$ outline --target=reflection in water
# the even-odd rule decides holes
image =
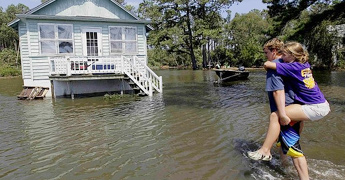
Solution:
[[[269,106],[264,88],[265,76],[263,71],[252,71],[248,80],[221,84],[212,83],[218,79],[213,71],[169,71],[156,72],[164,77],[164,94],[157,93],[152,97],[131,97],[109,102],[100,97],[69,99],[49,99],[34,101],[18,101],[15,96],[21,91],[21,79],[0,79],[0,178],[7,179],[172,179],[296,179],[297,175],[292,165],[286,168],[281,168],[277,148],[273,149],[274,161],[267,163],[250,161],[245,155],[246,151],[256,149],[263,142],[268,122]],[[344,132],[343,134],[345,112],[343,107],[345,100],[343,95],[345,91],[344,72],[323,73],[315,73],[315,78],[331,105],[332,112],[323,120],[306,124],[301,141],[302,148],[307,156],[311,178],[316,179],[344,179],[345,175]]]

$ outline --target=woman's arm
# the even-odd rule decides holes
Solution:
[[[264,68],[267,69],[271,69],[276,70],[276,63],[268,61],[267,60],[264,64]]]

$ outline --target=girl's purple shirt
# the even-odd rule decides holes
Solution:
[[[276,69],[278,74],[282,76],[286,77],[287,82],[285,82],[290,84],[295,94],[295,101],[297,101],[304,104],[315,104],[324,103],[326,100],[319,88],[313,77],[312,72],[310,68],[310,64],[307,62],[303,64],[301,63],[295,62],[291,62],[293,63],[277,63],[276,65],[277,69]]]

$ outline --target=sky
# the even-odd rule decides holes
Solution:
[[[244,1],[240,3],[236,3],[230,7],[231,12],[232,10],[232,14],[231,17],[233,18],[236,12],[241,14],[243,13],[247,13],[251,10],[254,9],[258,9],[260,10],[265,9],[267,8],[265,4],[262,3],[262,0],[242,0]],[[31,9],[41,4],[41,0],[0,0],[0,7],[2,7],[4,11],[10,4],[12,4],[16,5],[20,3],[21,3],[27,6]],[[142,1],[143,0],[126,0],[124,1],[128,3],[127,4],[131,5],[137,8]]]

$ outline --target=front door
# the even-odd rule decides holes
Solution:
[[[87,56],[87,66],[90,67],[91,65],[92,70],[95,70],[95,63],[100,59],[97,57],[102,55],[102,51],[101,46],[102,48],[101,39],[101,28],[83,28],[82,30],[83,50],[83,55],[86,56]]]
[[[84,56],[101,56],[102,52],[101,45],[101,28],[85,28],[82,30],[83,40],[83,52]]]

